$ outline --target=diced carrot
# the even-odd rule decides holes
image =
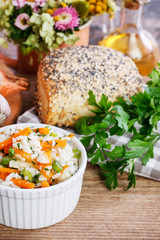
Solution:
[[[46,180],[41,182],[42,187],[49,187],[50,186],[48,182]]]
[[[16,169],[7,168],[3,167],[0,167],[0,173],[4,173],[8,174],[13,173],[20,173],[20,171]]]
[[[6,178],[9,174],[10,173],[2,173],[4,172],[0,173],[0,179],[5,180]]]
[[[58,143],[54,146],[57,147],[65,147],[67,143],[66,144],[66,140],[60,139],[55,139],[55,142]]]
[[[52,148],[52,141],[48,141],[46,142],[40,142],[40,144],[42,147],[42,151],[46,149],[46,148],[50,148],[48,149]]]
[[[8,147],[4,147],[4,152],[5,154],[9,154],[9,152],[10,146],[6,146]]]
[[[64,170],[70,166],[67,164],[63,167],[63,168],[61,172],[62,174]]]
[[[49,128],[35,128],[37,129],[33,129],[33,131],[37,132],[37,131],[41,134],[45,134],[45,135],[49,134],[50,131]]]
[[[35,167],[38,171],[41,165],[42,167],[42,170],[41,168],[40,173],[46,177],[47,179],[52,177],[53,175],[52,173],[46,174],[46,171],[44,170],[43,169],[44,168],[50,165],[51,165],[51,159],[50,162],[49,164],[43,164],[42,166],[42,164],[37,162],[36,160],[31,158],[31,155],[27,153],[20,149],[16,148],[14,148],[15,154],[19,154],[20,155],[24,158],[25,158],[27,162],[31,163],[34,167],[34,169]],[[48,153],[48,157],[50,153],[48,151],[47,155]],[[50,160],[51,158],[51,157],[49,158]]]
[[[70,133],[70,134],[66,136],[72,138],[75,136],[73,133]]]
[[[16,148],[14,148],[14,150],[15,154],[19,154],[20,155],[28,161],[30,161],[31,157],[31,155],[27,153],[20,149]]]
[[[50,186],[52,183],[52,178],[48,180],[47,181]]]
[[[13,178],[12,180],[14,184],[21,188],[29,189],[33,189],[35,184],[25,180],[18,178],[17,179]]]
[[[31,129],[28,127],[20,131],[16,134],[13,134],[12,137],[11,137],[0,143],[0,150],[4,149],[6,147],[12,146],[12,139],[17,137],[21,135],[25,136],[29,135],[30,132],[31,134]]]

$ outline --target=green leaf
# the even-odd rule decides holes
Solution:
[[[89,151],[88,149],[87,154],[88,158],[91,158],[94,154],[94,153],[97,148],[97,144],[94,142],[91,148],[89,148]]]
[[[93,137],[94,136],[89,136],[87,137],[88,136],[84,137],[80,140],[81,142],[84,146],[84,147],[88,147],[89,146],[91,141]]]
[[[151,158],[155,157],[154,156],[153,151],[153,147],[152,145],[144,155],[142,158],[142,162],[145,166],[150,159]]]
[[[111,101],[108,101],[108,97],[106,95],[102,94],[101,101],[100,99],[99,105],[102,109],[103,108],[106,113],[108,113],[108,111],[111,107],[112,103]]]
[[[127,190],[131,188],[133,186],[134,189],[136,185],[135,169],[134,163],[134,159],[132,159],[128,161],[129,166],[129,170],[128,181],[129,181],[128,185],[126,189]]]
[[[112,108],[112,112],[114,112],[115,110],[114,117],[118,122],[118,126],[126,131],[128,131],[128,127],[129,115],[125,112],[121,106],[117,105]]]
[[[133,140],[132,142],[132,140],[126,145],[130,148],[136,148],[147,147],[148,146],[148,142],[142,141],[138,139]]]
[[[124,157],[126,151],[125,146],[115,146],[115,148],[110,152],[105,152],[105,153],[111,160],[115,160],[116,158],[120,158]]]
[[[120,136],[122,136],[124,132],[123,133],[123,128],[122,130],[119,126],[115,125],[109,129],[110,133],[111,136],[115,135]]]
[[[155,69],[155,67],[149,75],[149,77],[153,80],[146,83],[149,85],[150,86],[155,86],[160,85],[160,71]]]
[[[101,151],[99,148],[95,153],[93,159],[92,157],[91,162],[94,166],[94,164],[98,163],[100,157]]]
[[[90,90],[88,94],[89,94],[88,103],[89,105],[94,106],[97,108],[100,108],[96,101],[96,98],[94,94],[93,95],[93,91]]]
[[[90,119],[90,117],[81,117],[75,124],[75,128],[77,133],[82,134],[83,134],[83,133],[84,130],[82,130],[86,128],[86,123],[87,125],[86,121]]]
[[[102,150],[103,148],[103,152],[105,149],[111,149],[111,144],[109,143],[107,144],[104,146],[103,146]]]
[[[116,120],[114,119],[112,114],[111,113],[107,114],[103,119],[102,122],[107,124],[109,128],[110,125],[111,127],[111,125],[116,123]]]
[[[117,171],[108,172],[104,172],[100,171],[100,173],[105,179],[104,185],[110,190],[117,188],[118,184],[117,177]]]

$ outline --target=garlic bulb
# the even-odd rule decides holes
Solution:
[[[9,105],[6,99],[0,94],[0,126],[2,126],[7,117],[10,115],[11,110]]]

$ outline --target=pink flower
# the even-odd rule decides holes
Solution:
[[[53,17],[54,17],[56,22],[55,23],[55,27],[59,30],[66,31],[64,30],[70,29],[74,30],[74,27],[78,27],[79,25],[80,18],[79,20],[78,15],[78,14],[76,10],[71,5],[70,7],[66,6],[68,7],[58,8],[58,9],[54,11]]]
[[[45,4],[47,0],[35,0],[37,6],[39,7],[43,7]]]
[[[25,4],[26,0],[12,0],[13,7],[14,6],[18,8],[18,9],[23,7]]]
[[[47,0],[33,0],[35,1],[27,0],[12,0],[12,3],[14,7],[15,5],[18,9],[21,8],[26,5],[30,5],[32,9],[36,12],[40,11],[39,10],[38,7],[43,7],[45,4]]]
[[[15,21],[14,25],[18,28],[22,30],[24,30],[28,28],[29,24],[29,19],[30,19],[28,14],[24,13],[23,13],[19,15],[18,15]]]

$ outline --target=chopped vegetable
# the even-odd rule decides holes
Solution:
[[[30,133],[31,133],[31,129],[28,127],[20,131],[18,132],[20,133],[14,134],[13,135],[13,136],[0,143],[0,150],[5,149],[3,148],[8,147],[12,145],[12,139],[17,137],[21,135],[26,136]]]
[[[0,173],[20,173],[20,171],[16,169],[8,168],[4,167],[0,167]]]
[[[63,169],[62,165],[56,160],[54,162],[53,160],[52,166],[53,170],[57,173],[61,172]]]
[[[9,162],[13,159],[9,156],[5,156],[4,158],[3,156],[1,163],[4,164],[2,165],[7,167],[9,164]]]
[[[32,178],[32,182],[36,184],[39,183],[40,183],[39,178],[41,174],[39,174],[41,173],[37,174]]]
[[[52,148],[52,141],[46,141],[44,142],[40,142],[41,146],[42,146],[42,150],[45,150],[45,148],[50,148],[48,149]]]
[[[47,172],[42,169],[40,170],[40,166],[44,166],[44,164],[38,164],[38,162],[37,162],[33,159],[32,159],[30,154],[27,153],[20,149],[16,148],[14,148],[15,154],[19,154],[28,161],[28,162],[33,164],[36,169],[40,171],[41,174],[45,176],[47,179],[52,177],[54,175],[51,173],[47,174],[45,173]],[[49,156],[49,152],[45,153]],[[48,164],[45,164],[45,166],[48,166]],[[51,163],[50,164],[51,166]]]
[[[15,155],[14,149],[11,147],[9,149],[9,156],[12,157]]]
[[[66,144],[66,140],[60,139],[55,139],[55,142],[58,143],[54,146],[57,147],[65,147],[67,143]]]
[[[36,132],[39,132],[40,134],[45,135],[49,134],[50,130],[50,129],[46,127],[47,128],[42,128],[32,129]]]
[[[1,173],[0,171],[0,179],[5,180],[6,178],[9,174],[10,173]]]
[[[51,131],[50,136],[57,137],[57,134],[53,132],[52,133]]]
[[[3,149],[5,154],[9,154],[9,152],[10,146],[6,146],[8,147],[4,147],[4,149]]]
[[[81,151],[78,150],[78,149],[74,149],[72,150],[74,154],[73,157],[79,159],[81,156]]]
[[[32,181],[33,177],[32,178],[32,173],[28,170],[27,169],[23,169],[21,172],[21,174],[22,174],[27,177],[28,177],[28,180],[31,181]]]
[[[22,130],[15,134],[12,129],[10,129],[9,138],[2,142],[0,144],[2,158],[0,161],[0,184],[5,184],[11,187],[15,187],[17,186],[21,188],[28,189],[43,187],[48,187],[59,183],[53,180],[56,178],[58,179],[58,175],[63,177],[63,182],[69,176],[66,174],[63,175],[63,171],[69,167],[67,163],[69,162],[70,166],[72,166],[72,175],[76,172],[78,168],[78,164],[73,157],[72,150],[72,145],[66,143],[71,140],[60,133],[56,133],[50,132],[50,127],[38,128],[30,127],[32,128],[26,128]],[[4,132],[0,134],[8,135],[8,131],[4,130]],[[67,165],[61,166],[60,162],[63,161]],[[67,135],[72,139],[73,134]],[[63,159],[65,155],[66,153],[68,158]],[[58,173],[61,173],[54,177],[52,177]],[[10,174],[10,178],[5,178]],[[65,149],[64,147],[67,145]]]
[[[34,187],[34,183],[32,183],[28,181],[18,178],[17,179],[13,178],[12,180],[14,184],[21,188],[28,189],[33,189]]]
[[[70,166],[67,164],[66,164],[61,171],[62,174],[64,170]]]
[[[73,138],[75,135],[73,133],[71,133],[66,137]]]
[[[45,180],[46,181],[42,181],[41,184],[43,188],[45,187],[49,187],[50,186],[48,182]]]

